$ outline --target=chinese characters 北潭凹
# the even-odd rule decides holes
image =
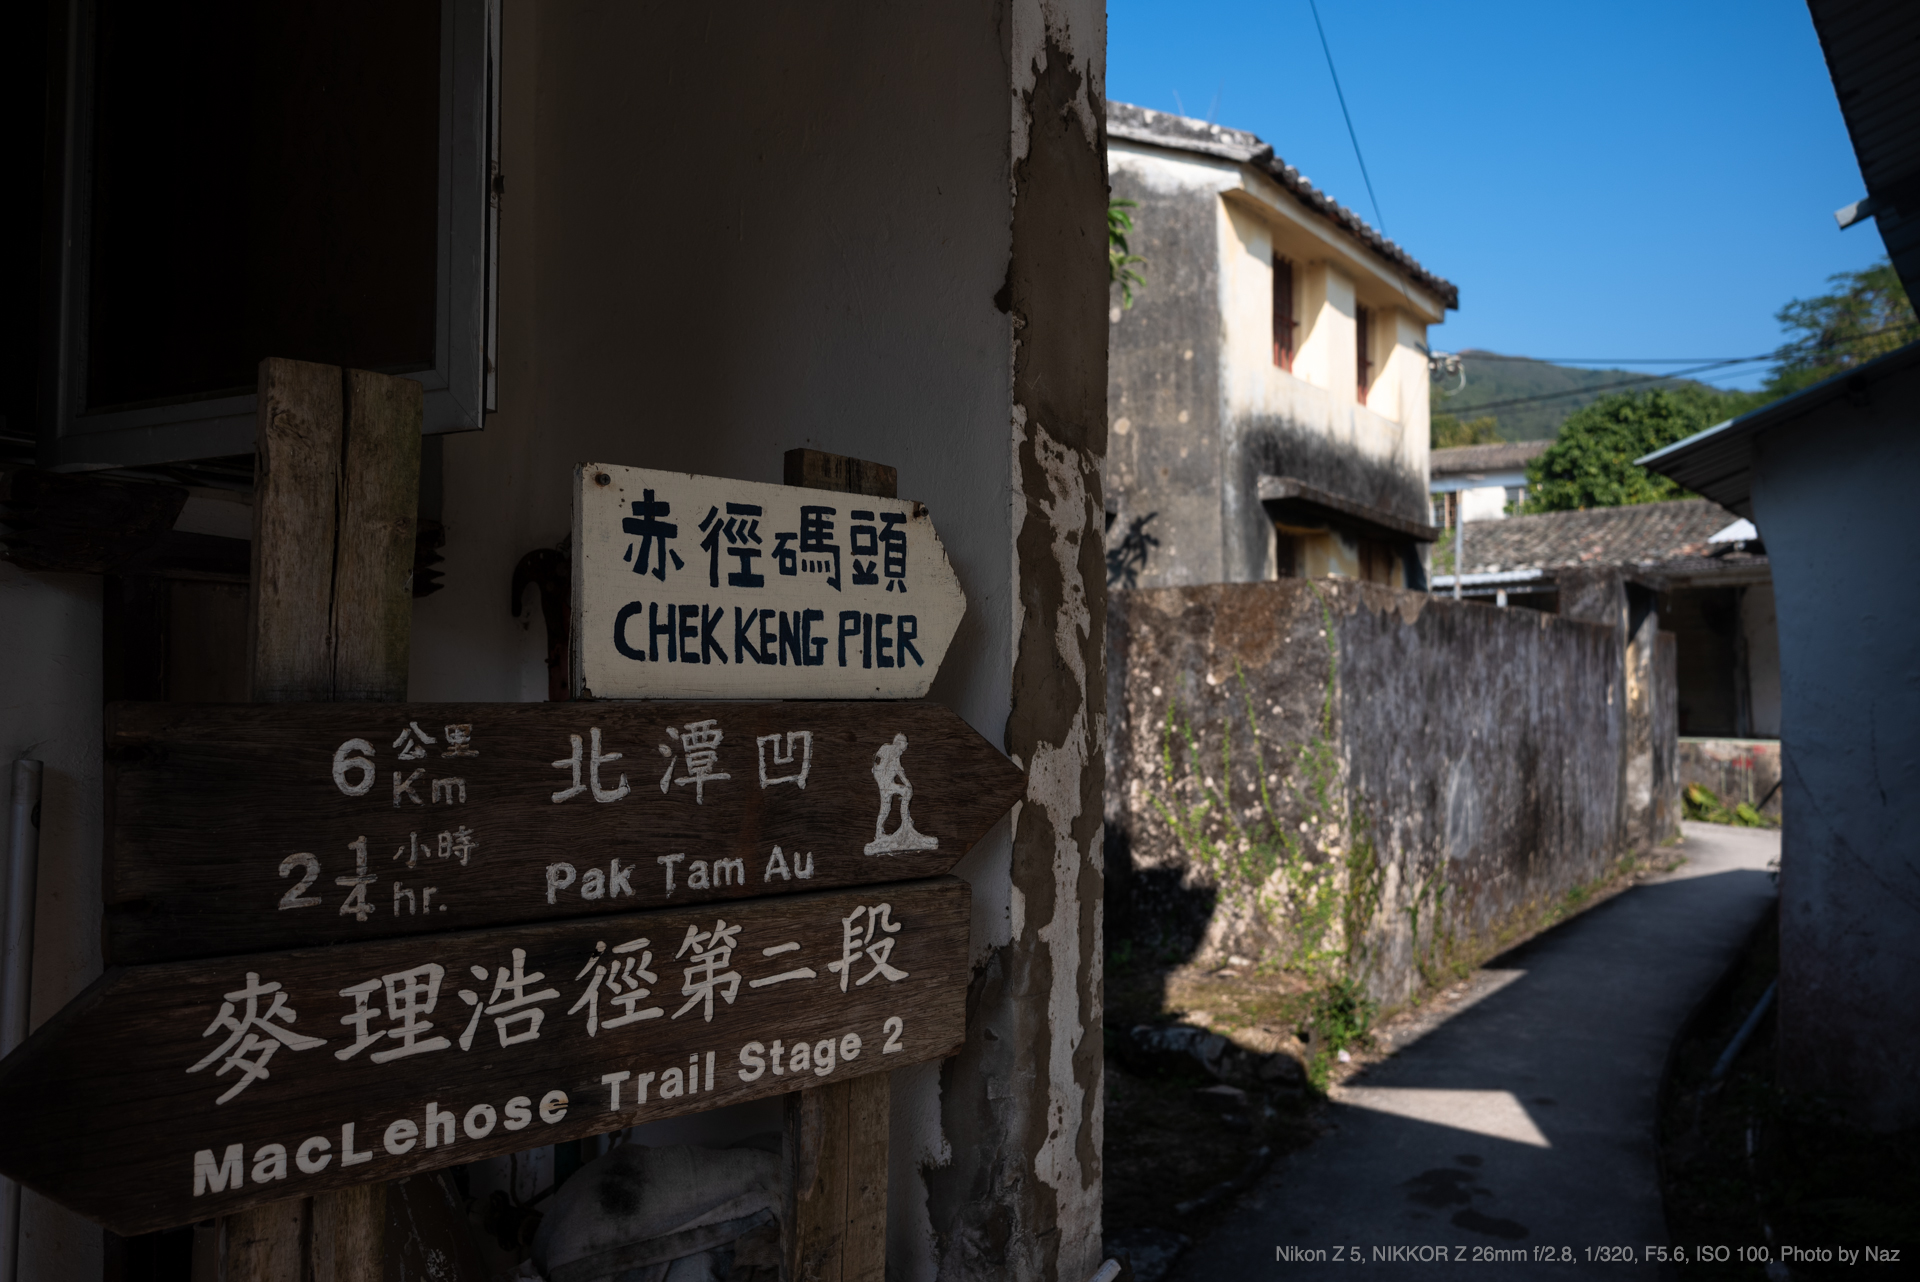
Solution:
[[[706,783],[730,780],[730,774],[717,771],[718,749],[724,737],[714,718],[686,724],[685,728],[667,727],[665,732],[679,748],[679,759],[683,761],[687,774],[674,779],[676,752],[666,744],[657,745],[661,755],[667,758],[667,767],[660,780],[661,793],[667,793],[672,785],[684,786],[690,783],[695,786],[697,804],[704,804],[704,787]]]

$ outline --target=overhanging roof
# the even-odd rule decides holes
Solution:
[[[1909,0],[1809,0],[1809,7],[1880,233],[1894,267],[1911,296],[1920,297],[1920,77],[1913,73],[1920,54],[1920,7]]]
[[[1355,502],[1293,478],[1264,475],[1258,479],[1258,497],[1264,503],[1284,504],[1306,509],[1318,517],[1360,527],[1369,534],[1412,539],[1423,542],[1434,542],[1445,532],[1439,527],[1422,524],[1386,510]]]
[[[1634,461],[1639,465],[1664,476],[1742,516],[1752,520],[1752,443],[1760,433],[1793,421],[1840,399],[1864,397],[1871,385],[1920,366],[1920,342],[1915,342],[1738,418],[1724,422]]]

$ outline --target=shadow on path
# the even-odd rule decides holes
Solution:
[[[1230,1221],[1183,1257],[1172,1276],[1190,1280],[1289,1277],[1485,1278],[1496,1261],[1500,1277],[1579,1275],[1595,1270],[1589,1251],[1627,1247],[1635,1264],[1610,1263],[1609,1277],[1655,1277],[1644,1250],[1667,1243],[1654,1151],[1659,1082],[1668,1046],[1775,899],[1767,864],[1778,855],[1778,834],[1687,824],[1684,868],[1634,888],[1488,963],[1481,974],[1482,997],[1415,1042],[1333,1091],[1333,1130],[1277,1167],[1244,1201]]]

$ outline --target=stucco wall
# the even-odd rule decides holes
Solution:
[[[1857,549],[1904,546],[1906,518],[1920,473],[1920,375],[1899,374],[1757,438],[1754,461],[1753,518],[1765,534],[1773,574],[1780,660],[1784,819],[1781,879],[1780,1051],[1782,1075],[1792,1088],[1826,1096],[1867,1124],[1888,1130],[1920,1123],[1920,1021],[1911,1017],[1913,994],[1920,986],[1920,844],[1914,840],[1910,801],[1920,793],[1920,653],[1913,640],[1913,621],[1920,616],[1920,583],[1857,554]]]
[[[784,450],[804,445],[896,466],[901,494],[927,503],[967,597],[968,611],[931,693],[1046,779],[956,870],[973,884],[975,981],[968,1048],[958,1059],[894,1074],[889,1224],[890,1277],[1085,1276],[1099,1261],[1099,1112],[1097,915],[1099,755],[1082,745],[1100,716],[1100,575],[1085,576],[1078,548],[1097,558],[1105,370],[1101,84],[1105,18],[1095,5],[1010,4],[751,6],[726,13],[613,5],[506,8],[499,407],[482,433],[445,440],[445,590],[416,605],[411,698],[530,700],[546,695],[545,642],[538,622],[508,616],[508,581],[518,558],[567,535],[571,465],[587,459],[779,482]],[[1078,643],[1082,682],[1017,674],[1070,660]]]
[[[1136,202],[1130,247],[1148,261],[1131,310],[1112,295],[1108,411],[1112,432],[1107,477],[1116,518],[1107,545],[1124,555],[1127,538],[1137,554],[1123,585],[1145,587],[1265,580],[1273,575],[1273,531],[1256,493],[1260,474],[1284,475],[1417,521],[1427,520],[1428,388],[1422,344],[1426,322],[1412,294],[1396,296],[1383,268],[1322,230],[1271,182],[1231,161],[1128,143],[1111,153],[1113,195]],[[1272,359],[1272,259],[1277,251],[1294,259],[1298,350],[1290,373]],[[1356,401],[1355,306],[1363,300],[1374,312],[1375,381],[1366,405]]]
[[[1215,954],[1273,948],[1280,936],[1221,900],[1217,886],[1176,839],[1161,808],[1191,781],[1181,727],[1193,728],[1201,778],[1219,778],[1223,733],[1231,740],[1234,809],[1256,807],[1255,726],[1283,823],[1293,826],[1305,812],[1285,795],[1305,774],[1295,754],[1312,743],[1331,669],[1324,623],[1331,621],[1335,682],[1333,741],[1345,798],[1359,822],[1318,847],[1337,856],[1370,839],[1383,876],[1379,906],[1369,919],[1364,939],[1372,990],[1385,1001],[1405,998],[1418,983],[1420,962],[1482,952],[1505,924],[1601,873],[1615,857],[1646,841],[1623,823],[1621,758],[1629,740],[1620,633],[1613,627],[1360,584],[1284,582],[1119,593],[1110,605],[1110,681],[1115,706],[1108,794],[1112,909],[1141,948],[1165,941]],[[1171,708],[1176,763],[1170,783],[1161,762]]]

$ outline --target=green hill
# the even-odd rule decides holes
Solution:
[[[1552,439],[1567,416],[1612,391],[1685,385],[1707,386],[1690,379],[1634,383],[1627,387],[1612,386],[1645,376],[1645,372],[1572,368],[1526,358],[1512,358],[1474,349],[1461,352],[1467,383],[1461,391],[1449,392],[1460,383],[1456,375],[1434,386],[1431,409],[1434,414],[1450,414],[1464,421],[1490,414],[1496,418],[1499,436],[1506,440]],[[1554,399],[1483,409],[1493,403],[1557,394]]]

